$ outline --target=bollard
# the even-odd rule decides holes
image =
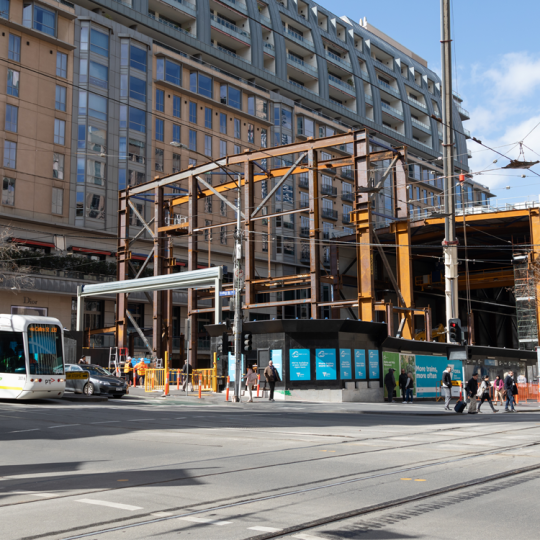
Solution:
[[[181,389],[180,388],[180,370],[177,370],[177,390]]]
[[[202,377],[199,373],[199,385],[198,394],[198,398],[201,399],[202,387]]]
[[[459,400],[461,401],[463,398],[463,382],[460,382],[460,389]]]
[[[169,395],[169,373],[167,370],[166,374],[165,385],[163,397],[168,397]]]
[[[228,403],[229,399],[229,390],[230,376],[227,376],[226,396],[226,400]]]
[[[257,377],[258,377],[257,388],[257,396],[255,397],[259,398],[260,384],[260,374],[258,374]]]

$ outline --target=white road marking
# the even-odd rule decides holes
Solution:
[[[150,418],[151,419],[137,419],[129,420],[127,421],[133,422],[137,422],[146,421],[155,420]]]
[[[184,419],[188,417],[176,417],[178,418],[174,418],[177,419]]]
[[[61,428],[66,427],[77,426],[81,424],[67,424],[65,425],[49,426],[49,429]]]
[[[11,494],[32,495],[32,496],[45,497],[45,498],[50,497],[54,497],[57,495],[50,493],[41,492],[23,491],[15,491],[8,493]]]
[[[117,423],[120,421],[101,421],[99,422],[93,422],[90,424],[98,424],[113,423]]]
[[[221,526],[233,523],[232,522],[226,521],[222,521],[214,520],[210,518],[203,518],[192,516],[185,516],[187,517],[178,518],[181,520],[198,523],[203,523],[220,526]]]
[[[99,500],[87,499],[82,499],[74,501],[76,502],[84,503],[121,509],[130,511],[141,510],[144,508],[135,506],[117,503]]]
[[[301,533],[290,537],[292,538],[296,538],[302,540],[326,540],[322,537]]]
[[[249,527],[248,530],[252,530],[264,532],[278,532],[282,530],[283,529],[270,527],[260,526],[256,526],[254,527]]]
[[[159,517],[167,517],[173,515],[173,513],[169,512],[154,512],[156,513],[151,513],[152,516]]]
[[[9,432],[10,433],[19,433],[33,431],[39,430],[39,428],[32,428],[34,429],[21,430]]]

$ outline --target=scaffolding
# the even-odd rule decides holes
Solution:
[[[519,348],[523,350],[535,350],[538,343],[537,299],[537,291],[540,275],[540,269],[537,262],[532,262],[530,254],[520,254],[514,256],[514,290],[516,305],[517,331],[519,344]]]

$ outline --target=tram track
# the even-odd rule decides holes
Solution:
[[[134,519],[132,518],[121,518],[104,523],[100,523],[54,532],[55,536],[79,532],[62,538],[60,540],[74,540],[101,535],[203,514],[216,512],[257,503],[339,487],[364,481],[400,475],[435,467],[461,463],[472,459],[502,454],[509,450],[533,446],[540,443],[535,442],[509,446],[500,449],[474,453],[452,459],[442,460],[427,464],[418,464],[389,471],[387,466],[385,469],[350,475],[358,477],[345,480],[340,477],[322,480],[312,483],[331,482],[319,486],[305,487],[306,484],[296,484],[295,486],[266,491],[264,495],[259,492],[242,496],[235,503],[219,504],[230,500],[231,497],[182,507],[163,509],[164,513],[181,512],[170,516],[149,518],[152,513],[139,516],[140,521],[89,531],[88,529]],[[304,531],[312,528],[364,514],[371,513],[465,488],[521,474],[540,470],[540,463],[473,480],[386,502],[296,525],[277,532],[254,536],[245,540],[264,540],[278,538],[291,533]],[[27,536],[20,540],[37,540],[50,537],[50,532],[42,535]],[[290,489],[282,493],[271,493],[284,489]]]

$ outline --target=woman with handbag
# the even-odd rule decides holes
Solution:
[[[502,394],[504,387],[504,383],[500,376],[498,374],[497,376],[493,383],[493,401],[495,402],[500,401],[500,402],[502,406],[503,399]]]
[[[490,390],[491,384],[489,380],[489,376],[486,375],[484,378],[478,391],[477,397],[481,398],[481,401],[478,407],[478,413],[481,413],[481,407],[484,401],[488,401],[491,408],[494,413],[498,412],[498,410],[494,408],[491,398],[490,394]]]

